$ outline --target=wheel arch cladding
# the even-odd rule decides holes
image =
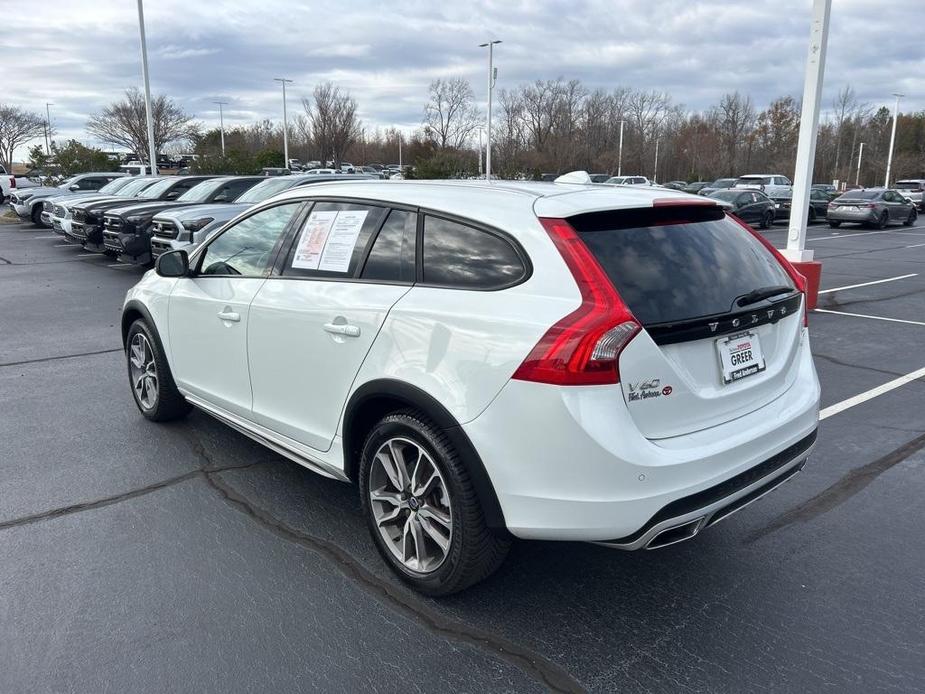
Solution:
[[[445,433],[463,461],[479,499],[487,526],[494,531],[507,531],[503,513],[493,486],[482,461],[466,434],[446,408],[428,393],[410,384],[390,379],[378,379],[363,384],[351,396],[345,409],[343,427],[344,455],[345,474],[354,482],[358,477],[358,467],[363,444],[370,429],[383,417],[389,413],[409,409],[417,410],[429,419]]]
[[[144,319],[156,333],[154,320],[145,306],[139,302],[135,301],[129,301],[123,309],[121,319],[121,333],[123,347],[126,343],[129,329],[134,322],[139,319]]]

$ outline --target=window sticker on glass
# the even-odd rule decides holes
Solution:
[[[304,226],[291,264],[292,268],[346,273],[349,269],[350,261],[368,212],[350,210],[334,211],[313,211]]]
[[[348,272],[351,258],[363,225],[368,214],[367,210],[358,211],[350,210],[345,210],[338,212],[323,250],[318,268],[323,271],[342,272]]]
[[[321,256],[332,226],[338,213],[334,211],[314,211],[310,215],[303,228],[292,263],[292,267],[303,269],[318,269]]]

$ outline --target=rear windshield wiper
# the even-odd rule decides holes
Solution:
[[[794,287],[780,285],[758,288],[743,295],[736,300],[736,304],[741,307],[755,303],[764,299],[794,291]]]

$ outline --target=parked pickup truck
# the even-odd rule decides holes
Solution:
[[[36,187],[38,184],[26,177],[9,174],[6,170],[3,165],[0,165],[0,202],[4,202],[8,199],[12,192],[18,189]]]

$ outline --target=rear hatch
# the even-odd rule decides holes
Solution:
[[[715,426],[752,412],[785,393],[796,376],[802,321],[802,297],[786,270],[758,239],[714,206],[673,206],[582,214],[568,219],[644,329],[628,344],[619,357],[620,383],[630,414],[643,435],[651,439],[671,437]]]

